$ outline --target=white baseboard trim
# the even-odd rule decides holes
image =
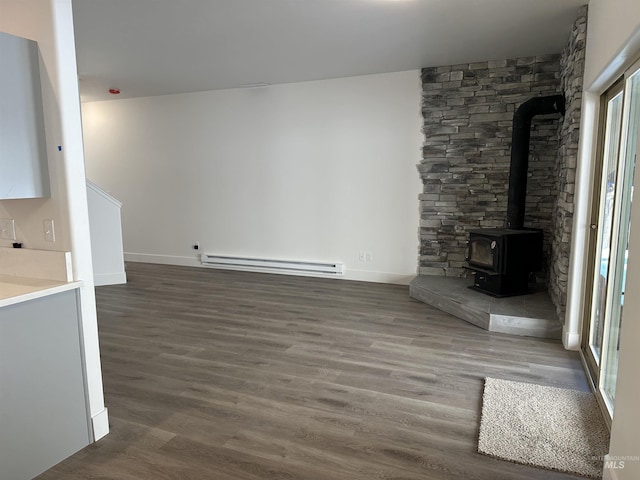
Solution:
[[[580,350],[580,334],[575,332],[570,332],[566,330],[566,324],[563,328],[563,333],[562,338],[565,349],[570,350],[576,351]]]
[[[228,270],[247,271],[298,276],[306,276],[322,278],[330,278],[369,282],[407,285],[416,277],[415,273],[400,274],[396,273],[353,270],[346,268],[343,276],[338,276],[331,274],[292,272],[283,271],[279,272],[268,271],[259,268],[245,267],[229,267]],[[147,263],[183,266],[190,266],[204,268],[213,268],[213,267],[202,265],[198,256],[190,257],[172,256],[126,252],[124,254],[125,261]]]
[[[191,257],[171,256],[139,253],[125,252],[124,257],[125,261],[170,265],[187,266],[193,266],[202,267],[199,259],[199,255]]]
[[[377,272],[345,269],[345,273],[343,278],[349,280],[391,284],[408,285],[416,277],[416,273],[408,274],[402,274],[386,272]]]
[[[125,284],[127,281],[125,272],[115,272],[117,273],[97,274],[94,273],[94,285],[97,286],[113,285],[120,284]]]
[[[105,407],[102,411],[92,417],[91,422],[92,422],[93,438],[94,442],[107,435],[109,432],[108,409]]]

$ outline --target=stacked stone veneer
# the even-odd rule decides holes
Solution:
[[[560,54],[428,68],[422,70],[424,134],[423,160],[418,167],[424,186],[421,197],[420,274],[461,276],[467,273],[464,269],[469,229],[499,227],[505,226],[511,146],[512,121],[515,109],[523,102],[535,96],[553,95],[560,92]],[[556,201],[554,173],[558,149],[558,114],[551,116],[535,116],[532,122],[525,225],[543,229],[545,237],[545,258],[550,258],[552,214]]]
[[[579,15],[573,26],[569,40],[561,55],[561,84],[566,100],[566,112],[559,130],[559,147],[555,175],[557,196],[552,219],[552,245],[549,282],[549,292],[560,318],[564,319],[565,313],[571,237],[574,207],[574,193],[579,137],[585,56],[587,17],[587,5],[579,9]]]
[[[545,267],[538,280],[549,283],[551,297],[563,319],[566,291],[573,209],[573,198],[579,127],[586,20],[586,7],[582,7],[568,43],[562,54],[520,58],[427,68],[422,70],[423,99],[422,104],[425,140],[422,160],[418,167],[424,186],[420,199],[421,213],[420,236],[420,274],[455,276],[466,276],[465,259],[469,229],[499,227],[505,226],[513,115],[516,108],[529,98],[564,93],[567,98],[567,113],[562,119],[559,115],[537,116],[532,121],[525,226],[543,229]]]

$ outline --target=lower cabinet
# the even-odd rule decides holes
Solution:
[[[10,480],[31,479],[62,460],[89,444],[91,435],[83,370],[83,357],[81,348],[79,302],[78,294],[76,289],[0,308],[0,478]]]

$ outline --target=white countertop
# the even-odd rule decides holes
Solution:
[[[77,281],[71,282],[66,282],[44,279],[33,278],[10,275],[0,275],[0,307],[11,305],[22,302],[74,289],[81,286],[81,282]]]

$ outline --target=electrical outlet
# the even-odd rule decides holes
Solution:
[[[16,240],[15,229],[15,224],[14,219],[0,219],[0,239],[13,241]]]
[[[46,219],[44,220],[43,221],[43,228],[45,241],[50,242],[55,242],[55,236],[54,221],[51,219]]]
[[[358,254],[358,258],[360,262],[372,262],[373,260],[373,253],[369,251],[359,251]]]

